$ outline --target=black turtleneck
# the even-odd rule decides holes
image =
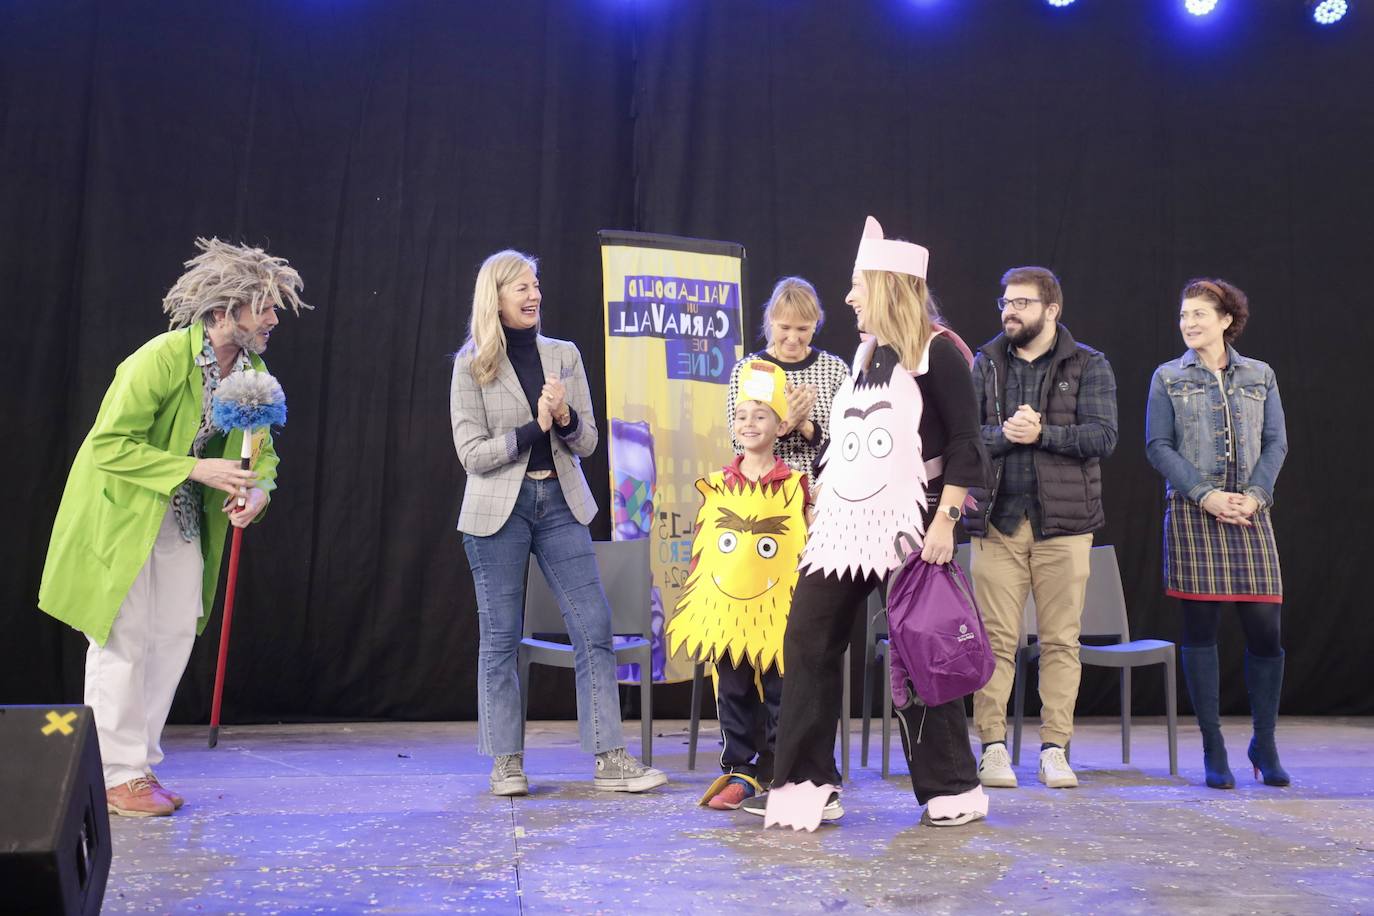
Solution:
[[[532,416],[537,418],[539,401],[545,381],[544,372],[537,345],[538,328],[516,329],[503,326],[507,347],[507,357],[528,400]],[[527,471],[555,470],[549,434],[540,428],[536,418],[516,430],[517,451],[531,450]],[[569,406],[569,425],[553,427],[563,436],[570,435],[578,426],[578,414]]]

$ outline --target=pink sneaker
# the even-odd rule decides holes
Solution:
[[[741,779],[735,778],[730,781],[719,793],[710,798],[707,804],[711,808],[717,810],[737,810],[745,800],[755,794],[753,787]]]

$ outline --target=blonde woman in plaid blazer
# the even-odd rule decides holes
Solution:
[[[477,276],[468,340],[456,356],[451,391],[451,419],[456,451],[467,477],[458,525],[473,574],[480,633],[478,680],[479,752],[495,758],[490,778],[491,792],[502,796],[528,794],[528,782],[523,769],[523,723],[516,656],[523,629],[524,586],[529,555],[533,554],[559,599],[574,647],[579,729],[582,749],[595,755],[594,787],[602,790],[640,792],[666,783],[666,776],[629,756],[624,747],[612,644],[611,611],[601,585],[587,524],[598,511],[579,462],[597,446],[598,435],[584,366],[575,344],[538,335],[542,298],[535,259],[514,251],[501,251],[486,259]]]

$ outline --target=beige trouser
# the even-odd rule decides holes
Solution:
[[[89,639],[85,676],[85,703],[93,708],[107,789],[143,775],[163,760],[160,738],[179,682],[189,658],[201,612],[203,562],[198,541],[183,541],[173,511],[168,507],[150,556],[124,599],[104,647]]]
[[[1027,595],[1034,592],[1039,647],[1039,692],[1042,703],[1040,741],[1065,746],[1072,737],[1074,711],[1080,683],[1079,637],[1093,534],[1048,537],[1036,542],[1029,521],[1023,519],[1013,536],[1005,536],[989,523],[986,537],[972,539],[972,579],[996,665],[991,681],[974,694],[974,721],[983,743],[1006,740],[1007,705],[1015,675],[1015,655],[1020,644],[1023,613]]]

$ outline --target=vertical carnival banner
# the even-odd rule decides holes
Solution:
[[[613,540],[651,538],[654,681],[690,680],[692,662],[667,658],[663,632],[689,573],[693,526],[701,498],[694,482],[734,458],[725,414],[730,373],[743,351],[742,301],[745,249],[737,243],[629,232],[604,230],[599,233],[602,251],[607,401]],[[623,665],[618,672],[623,680],[635,680],[637,665]]]

